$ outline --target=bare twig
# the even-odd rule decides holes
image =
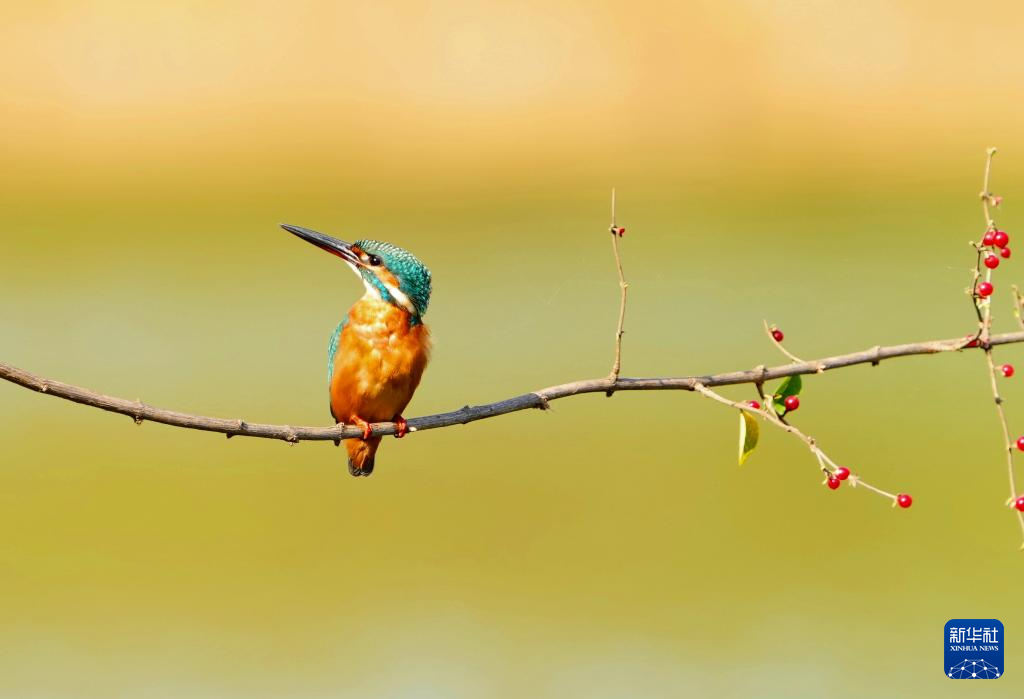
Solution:
[[[996,376],[996,371],[991,350],[986,348],[985,352],[993,396],[1002,430],[1004,447],[1006,453],[1011,505],[1018,494],[1015,482],[1013,451],[1015,446],[1011,439],[1003,405],[1003,400],[999,393]],[[1015,510],[1022,532],[1024,538],[1024,513]],[[1024,543],[1022,543],[1022,549],[1024,549]]]
[[[990,182],[991,168],[994,155],[997,153],[997,148],[991,147],[986,150],[986,162],[983,181],[983,189],[979,196],[982,202],[986,230],[994,228],[995,223],[990,214],[989,204],[993,202],[994,197],[990,189]]]
[[[755,408],[748,403],[733,401],[711,390],[701,383],[694,384],[694,390],[704,396],[724,404],[761,417],[764,421],[777,427],[803,441],[817,460],[821,471],[828,477],[834,477],[839,467],[820,447],[814,438],[804,433],[795,426],[779,417],[767,402],[763,403],[760,408]],[[866,483],[854,474],[850,474],[847,479],[853,487],[863,486],[876,493],[885,496],[895,503],[897,496],[893,494]]]
[[[768,324],[767,320],[763,320],[764,329],[769,339],[779,350],[783,354],[793,362],[803,362],[804,360],[796,356],[785,348],[785,347],[780,341],[776,339],[773,332],[776,329]]]
[[[622,337],[624,333],[624,321],[627,299],[628,284],[625,279],[619,248],[619,241],[624,231],[617,226],[616,217],[616,200],[614,188],[612,194],[610,234],[611,233],[613,251],[619,280],[620,294],[620,300],[617,327],[615,335],[615,351],[613,364],[608,378],[614,383],[618,379],[621,369],[621,353]],[[612,395],[614,389],[607,391],[608,396]]]
[[[491,418],[530,408],[543,409],[550,401],[582,394],[608,391],[679,390],[693,391],[697,382],[707,387],[744,384],[757,384],[789,376],[815,374],[821,370],[831,370],[863,364],[871,364],[898,357],[944,353],[961,349],[965,341],[962,336],[957,338],[872,348],[857,352],[770,368],[760,367],[711,375],[649,378],[608,377],[577,381],[549,387],[486,405],[467,406],[454,411],[410,419],[408,423],[411,431],[434,429]],[[232,436],[245,436],[295,441],[348,439],[362,435],[357,426],[294,427],[186,414],[94,392],[84,388],[42,377],[0,361],[0,378],[44,394],[139,419],[185,428],[217,432]],[[1024,342],[1024,331],[989,336],[988,342],[991,346]],[[394,422],[373,423],[373,434],[378,436],[393,435],[396,429]]]

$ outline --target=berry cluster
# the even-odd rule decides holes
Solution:
[[[1008,246],[1009,237],[1006,232],[993,228],[986,232],[982,240],[982,245],[979,251],[982,255],[982,261],[987,270],[995,270],[1000,264],[1000,258],[1007,259],[1011,257],[1011,251]],[[994,285],[986,279],[977,283],[975,289],[976,295],[984,299],[990,297],[994,291]]]
[[[1009,242],[1009,236],[1003,230],[993,229],[986,233],[982,241],[984,246],[991,247],[995,247],[1001,249],[1000,255],[1005,258],[1009,258],[1011,254],[1007,246]]]
[[[847,480],[851,474],[849,469],[845,467],[838,467],[835,471],[828,475],[826,483],[830,489],[835,490],[839,488],[841,484],[841,482]]]

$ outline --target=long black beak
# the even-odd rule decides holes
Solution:
[[[306,241],[311,243],[324,250],[341,258],[352,265],[360,266],[362,262],[352,250],[351,244],[307,228],[285,224],[280,224],[283,229]]]

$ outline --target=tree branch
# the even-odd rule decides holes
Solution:
[[[435,429],[491,418],[531,408],[546,409],[551,401],[576,395],[613,391],[674,390],[695,391],[698,384],[708,388],[727,385],[756,384],[795,375],[805,375],[863,364],[873,364],[899,357],[934,354],[963,349],[965,340],[962,336],[957,338],[872,348],[858,352],[767,368],[763,367],[703,376],[640,378],[596,378],[552,386],[486,405],[466,406],[458,410],[410,419],[408,423],[411,431]],[[144,403],[105,395],[77,386],[38,376],[22,369],[0,362],[0,378],[32,390],[74,402],[131,417],[138,423],[145,421],[157,422],[177,427],[223,433],[229,437],[242,436],[278,439],[293,443],[310,440],[328,441],[361,437],[361,428],[353,426],[310,427],[253,423],[244,420],[207,417],[158,408]],[[1024,343],[1024,331],[990,336],[987,346]],[[394,422],[372,424],[374,436],[395,435]]]

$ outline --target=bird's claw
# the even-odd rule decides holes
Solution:
[[[396,415],[393,420],[396,426],[395,438],[403,438],[409,431],[409,427],[405,418],[400,415]]]
[[[362,440],[364,441],[369,440],[372,435],[372,429],[370,423],[357,416],[352,416],[352,423],[362,429]]]

